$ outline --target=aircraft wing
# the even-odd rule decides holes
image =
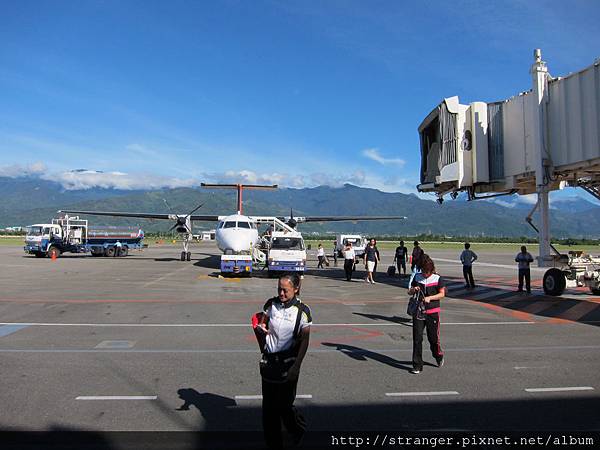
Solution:
[[[124,212],[115,212],[93,211],[60,210],[59,213],[80,214],[116,217],[124,217],[148,219],[171,220],[176,220],[180,217],[185,217],[186,214],[179,215],[173,214],[142,213]],[[189,218],[193,221],[218,221],[218,216],[214,215],[193,215]]]
[[[345,221],[359,221],[382,220],[403,220],[407,218],[404,216],[314,216],[310,217],[294,217],[295,220],[300,223],[303,222],[322,222]],[[287,220],[290,218],[284,218]]]

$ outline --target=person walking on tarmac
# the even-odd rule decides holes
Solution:
[[[521,246],[521,252],[517,254],[515,260],[518,264],[518,292],[523,292],[523,281],[525,281],[526,288],[527,294],[531,294],[531,282],[530,267],[530,263],[534,261],[532,256],[527,250],[526,246]]]
[[[312,320],[310,308],[299,300],[300,278],[297,274],[285,274],[278,281],[278,296],[269,299],[265,304],[260,319],[254,328],[262,354],[260,369],[262,380],[262,416],[264,436],[268,447],[272,449],[283,449],[282,422],[296,444],[300,442],[305,432],[306,427],[304,419],[294,406],[300,369],[308,348]]]
[[[395,252],[394,261],[396,263],[399,277],[401,276],[406,276],[406,262],[408,255],[408,248],[404,245],[404,241],[400,241],[400,245],[396,248]],[[402,275],[401,274],[401,268],[402,270]]]
[[[351,242],[347,242],[343,252],[344,256],[344,269],[347,281],[351,281],[353,270],[354,272],[354,267],[356,255]]]
[[[418,241],[414,241],[413,246],[414,244],[413,252],[412,250],[411,265],[411,271],[415,273],[415,268],[419,269],[420,267],[420,260],[424,253],[423,249],[421,248],[419,243]]]
[[[324,269],[323,264],[325,260],[325,251],[321,243],[320,245],[319,243],[317,253],[318,260],[318,264],[317,268]]]
[[[435,273],[435,265],[428,255],[423,254],[421,258],[421,273],[416,274],[408,291],[409,295],[419,295],[424,305],[424,314],[421,315],[418,309],[412,317],[413,331],[413,354],[412,358],[413,368],[409,371],[414,374],[418,374],[422,372],[423,368],[422,347],[424,328],[427,332],[427,336],[432,354],[436,361],[439,368],[444,365],[444,355],[440,341],[440,300],[445,297],[446,289],[443,279],[439,275]]]
[[[472,266],[473,262],[477,260],[477,256],[470,248],[470,244],[465,242],[464,246],[465,250],[460,254],[460,260],[463,266],[463,274],[465,281],[465,288],[475,288],[475,286],[472,271]]]
[[[376,263],[379,261],[379,252],[376,246],[376,241],[372,238],[369,243],[365,248],[364,255],[364,261],[367,274],[365,281],[370,283],[375,284],[373,277],[373,273],[375,270]]]

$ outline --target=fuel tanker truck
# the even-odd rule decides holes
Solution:
[[[79,219],[78,215],[73,217],[65,216],[53,219],[50,224],[35,224],[27,227],[24,250],[28,254],[41,258],[46,257],[56,258],[65,253],[89,253],[93,256],[98,257],[105,256],[112,257],[116,256],[123,257],[128,255],[130,250],[143,248],[144,233],[141,229],[126,227],[90,227],[87,220]]]

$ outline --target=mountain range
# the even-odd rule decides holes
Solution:
[[[341,187],[322,186],[302,189],[283,188],[272,191],[244,191],[244,214],[290,216],[290,209],[297,216],[346,215],[390,215],[407,216],[404,221],[313,223],[301,225],[301,230],[307,232],[359,232],[367,234],[407,236],[426,233],[454,236],[535,236],[535,232],[525,223],[525,218],[532,206],[507,196],[502,202],[481,200],[471,202],[446,200],[442,205],[412,194],[389,193],[347,184]],[[17,226],[49,222],[59,209],[73,209],[107,211],[124,211],[154,213],[187,213],[198,205],[204,204],[197,214],[217,214],[226,215],[236,211],[236,194],[232,191],[195,188],[182,188],[138,191],[97,188],[81,190],[66,190],[60,183],[31,176],[13,178],[0,176],[0,227]],[[580,198],[554,201],[551,216],[552,235],[557,238],[574,237],[600,238],[600,207]],[[98,225],[139,225],[146,231],[166,231],[172,225],[168,222],[100,217],[89,217],[90,223]],[[214,223],[194,223],[196,229],[214,228]]]

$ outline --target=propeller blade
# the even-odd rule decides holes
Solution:
[[[170,212],[173,213],[173,211],[169,204],[165,198],[163,198],[163,201],[167,207]]]
[[[174,224],[168,231],[169,232],[170,232],[179,226],[179,223],[178,222]]]
[[[204,205],[204,203],[202,203],[198,206],[187,215],[188,217],[190,216]]]

